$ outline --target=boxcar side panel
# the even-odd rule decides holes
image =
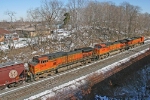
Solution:
[[[24,65],[22,64],[16,64],[18,65],[5,66],[7,67],[0,68],[0,78],[1,76],[0,81],[0,86],[9,84],[14,82],[18,82],[19,80],[23,80],[24,78]],[[21,75],[22,73],[22,77]]]

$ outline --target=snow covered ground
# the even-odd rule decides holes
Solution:
[[[19,40],[14,40],[12,44],[12,41],[11,43],[7,43],[1,42],[0,45],[1,43],[0,47],[0,51],[1,50],[5,51],[9,49],[9,44],[11,48],[13,46],[15,48],[19,48],[28,46],[28,42],[32,40],[28,38],[19,38]]]
[[[42,100],[47,100],[47,99],[52,97],[56,95],[58,93],[56,92],[65,91],[63,90],[68,91],[71,89],[71,90],[75,90],[79,88],[81,86],[85,84],[86,84],[85,78],[86,79],[88,77],[92,76],[96,74],[105,73],[114,68],[118,65],[119,65],[128,61],[132,58],[133,58],[141,54],[146,52],[146,51],[150,49],[148,48],[135,54],[130,56],[130,57],[124,59],[114,63],[103,68],[95,72],[92,72],[92,73],[81,77],[77,79],[73,80],[69,82],[53,88],[49,90],[44,91],[36,95],[30,97],[24,100],[32,100],[38,98],[40,98]],[[101,62],[99,61],[95,62],[93,63],[96,63]],[[106,98],[105,100],[107,100],[107,98],[108,97],[103,97]],[[96,97],[102,97],[100,96],[96,95],[98,96]],[[88,66],[90,65],[85,65]],[[103,100],[105,99],[101,99]]]
[[[27,44],[36,44],[38,42],[39,38],[37,37],[33,37],[35,38],[19,38],[19,40],[15,40],[12,42],[8,43],[0,42],[1,46],[0,44],[0,50],[5,51],[9,49],[9,46],[17,49],[18,48],[25,47],[29,45]],[[46,37],[40,37],[41,42],[42,41],[45,41],[47,39],[55,39],[59,41],[68,37],[70,37],[74,35],[70,33],[72,32],[70,31],[66,31],[62,29],[59,29],[55,30],[53,34],[49,35]],[[149,42],[150,41],[150,37],[147,37],[145,42]],[[74,47],[74,43],[70,44],[68,45],[73,45]],[[87,35],[87,33],[82,34],[85,35]],[[60,49],[59,47],[58,49]],[[91,46],[92,48],[92,45]]]
[[[70,31],[66,31],[62,29],[59,29],[57,30],[54,31],[54,34],[48,35],[48,37],[42,37],[37,38],[39,37],[30,38],[19,38],[19,40],[15,40],[8,43],[0,42],[1,46],[0,44],[0,50],[1,50],[5,51],[9,49],[9,45],[11,48],[12,46],[17,49],[18,48],[25,47],[29,45],[27,44],[36,44],[39,39],[40,38],[41,41],[44,41],[49,38],[51,39],[55,39],[59,40],[63,39],[67,37],[70,37]]]

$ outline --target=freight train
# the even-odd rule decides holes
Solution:
[[[100,59],[106,58],[107,57],[124,51],[135,47],[140,45],[144,44],[144,37],[142,36],[140,37],[136,37],[120,40],[113,42],[109,42],[105,43],[95,44],[94,48],[90,47],[85,47],[72,50],[74,51],[66,52],[60,52],[42,55],[38,56],[34,56],[32,60],[28,64],[28,68],[27,70],[24,66],[24,63],[20,61],[7,62],[7,63],[0,64],[0,77],[1,75],[0,82],[0,87],[2,88],[6,87],[6,86],[10,88],[11,87],[17,86],[24,82],[25,81],[34,81],[39,79],[40,78],[44,78],[50,75],[51,75],[74,68],[74,67],[78,67],[94,61]]]

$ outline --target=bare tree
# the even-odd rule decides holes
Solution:
[[[143,16],[141,21],[142,22],[138,23],[142,25],[142,31],[143,29],[145,34],[146,32],[146,35],[149,35],[150,31],[150,14],[146,13],[141,16]],[[141,29],[141,28],[140,27],[140,29]]]
[[[43,0],[43,4],[38,10],[37,8],[38,14],[38,15],[41,19],[42,20],[46,21],[46,23],[50,30],[51,28],[52,30],[52,26],[55,24],[56,20],[60,20],[56,18],[59,18],[59,15],[63,6],[63,3],[57,0],[53,0],[49,1],[45,0],[44,2]]]
[[[33,22],[36,24],[34,24],[36,32],[37,34],[38,32],[38,44],[43,51],[45,52],[47,45],[51,44],[50,47],[52,49],[48,49],[51,50],[53,49],[52,44],[52,43],[51,39],[47,38],[48,39],[45,39],[43,29],[44,31],[49,30],[49,34],[52,30],[57,29],[57,23],[60,19],[60,16],[61,18],[63,14],[60,13],[62,13],[63,3],[57,0],[53,0],[49,1],[48,0],[44,0],[42,3],[41,7],[39,7],[35,9],[30,10],[28,11],[30,18],[31,20],[32,18],[32,24]]]
[[[124,16],[124,22],[126,26],[124,27],[126,27],[127,37],[131,37],[129,36],[133,33],[133,29],[135,22],[136,24],[136,20],[135,20],[138,14],[140,9],[139,8],[139,7],[131,5],[128,3],[124,2],[122,5],[124,8],[125,15]]]
[[[12,11],[6,11],[5,14],[9,16],[11,21],[12,23],[13,21],[13,17],[14,17],[16,13]]]

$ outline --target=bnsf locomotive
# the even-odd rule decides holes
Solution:
[[[40,78],[47,77],[47,76],[55,74],[72,68],[84,65],[93,61],[100,59],[102,59],[120,52],[133,48],[142,44],[144,44],[144,38],[143,36],[141,37],[136,37],[120,40],[114,42],[110,42],[97,44],[94,46],[94,48],[89,47],[79,48],[69,52],[60,52],[42,55],[33,57],[32,61],[28,63],[28,69],[25,69],[24,67],[24,63],[22,62],[10,62],[2,64],[0,64],[0,77],[1,75],[0,82],[0,87],[6,87],[4,86],[11,87],[16,86],[20,84],[24,81],[31,80],[29,81],[37,80]]]

